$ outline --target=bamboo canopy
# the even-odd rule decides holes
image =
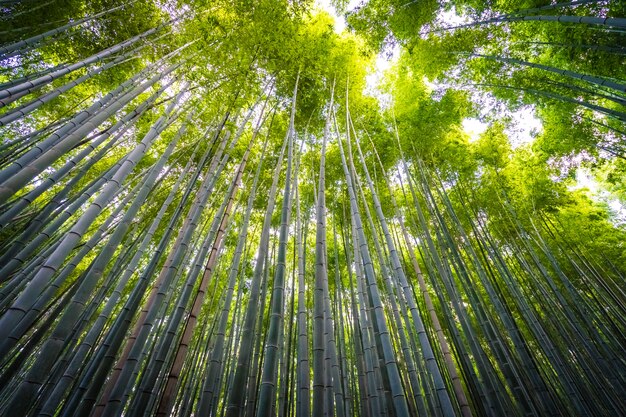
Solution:
[[[337,0],[332,6],[347,16],[349,31],[334,30],[332,17],[311,3],[282,0],[240,1],[18,1],[0,0],[0,321],[0,416],[176,416],[385,417],[626,416],[626,233],[623,220],[626,78],[623,5],[618,1],[527,2],[523,8],[466,0],[446,9],[437,2],[368,1],[352,8]],[[529,108],[543,124],[526,145],[515,143],[515,116]],[[587,166],[604,190],[604,203],[574,184],[573,178]],[[381,48],[398,56],[372,94],[371,72]],[[463,123],[481,118],[485,131],[472,138]],[[443,17],[452,10],[464,23],[450,25]]]

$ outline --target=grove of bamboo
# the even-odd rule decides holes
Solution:
[[[623,207],[626,200],[626,9],[619,0],[553,2],[540,0],[499,5],[480,0],[436,1],[371,0],[355,6],[338,0],[330,3],[349,25],[338,32],[332,17],[315,3],[283,0],[238,1],[0,0],[0,311],[0,414],[4,416],[337,416],[391,417],[626,416],[626,234]],[[542,127],[521,135],[530,119],[521,113],[530,112]],[[480,119],[482,131],[473,135],[464,125]],[[384,74],[374,62],[395,55]]]

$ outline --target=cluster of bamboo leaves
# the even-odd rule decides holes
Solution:
[[[335,34],[330,16],[310,11],[310,5],[280,0],[159,3],[141,0],[89,2],[52,0],[44,2],[2,0],[0,59],[0,414],[10,416],[373,416],[622,416],[626,376],[626,343],[623,230],[609,221],[606,210],[556,181],[546,163],[529,149],[512,150],[501,117],[473,144],[460,129],[463,118],[473,113],[469,89],[430,90],[422,76],[462,64],[471,73],[475,57],[552,73],[568,94],[594,94],[594,102],[552,93],[546,107],[593,113],[599,150],[621,154],[614,138],[623,126],[623,80],[587,74],[485,51],[468,53],[460,63],[420,62],[436,42],[458,45],[454,37],[422,42],[418,30],[386,82],[393,101],[387,108],[363,93],[367,66],[375,60],[365,40],[354,34]],[[488,24],[552,24],[555,18],[540,6],[519,11],[484,10],[468,28],[480,28],[487,48],[500,49],[505,43],[489,46]],[[387,7],[395,8],[388,25],[401,40],[406,19],[428,25],[432,18],[381,0],[362,8],[360,24],[369,23]],[[623,17],[605,17],[599,14],[558,20],[556,24],[595,25],[612,28],[605,41],[623,36]],[[550,119],[554,128],[569,131],[568,117]],[[597,88],[615,90],[599,98]],[[603,48],[623,49],[617,42]]]

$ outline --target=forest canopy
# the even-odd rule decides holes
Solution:
[[[289,0],[0,0],[0,416],[152,416],[441,417],[614,416],[625,415],[626,369],[626,4],[620,0],[524,1],[444,0],[335,0],[323,3]]]

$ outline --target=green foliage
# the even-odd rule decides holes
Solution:
[[[394,98],[393,111],[389,116],[397,125],[402,141],[402,148],[416,153],[422,160],[445,171],[452,172],[456,170],[462,171],[473,164],[468,160],[467,139],[461,131],[460,126],[463,119],[473,114],[472,107],[465,92],[448,90],[441,96],[426,85],[426,80],[418,73],[414,74],[411,66],[405,63],[411,59],[408,55],[404,55],[399,61],[395,70],[389,74],[388,89]]]
[[[278,365],[265,371],[264,401],[275,402],[277,414],[289,415],[312,396],[299,385],[321,370],[299,356],[313,344],[328,369],[339,370],[350,395],[333,397],[336,414],[436,415],[479,416],[616,415],[623,379],[624,296],[621,286],[626,269],[625,230],[612,199],[626,201],[624,149],[624,93],[598,84],[625,82],[623,32],[582,24],[514,20],[449,29],[445,17],[457,13],[474,22],[551,4],[547,1],[417,0],[370,0],[349,11],[346,0],[332,2],[347,16],[352,32],[336,33],[331,15],[312,11],[313,3],[286,0],[188,1],[157,2],[138,0],[115,12],[19,51],[0,70],[0,118],[133,49],[132,59],[79,83],[16,121],[0,126],[0,219],[0,309],[1,357],[0,412],[60,414],[77,404],[80,416],[92,407],[80,386],[95,391],[114,388],[104,414],[202,414],[197,408],[209,391],[216,401],[206,406],[236,415],[233,397],[240,394],[250,405],[242,414],[255,414],[250,396],[259,390],[265,348]],[[120,1],[61,0],[41,3],[0,1],[6,15],[0,43],[7,44],[118,5]],[[277,257],[281,220],[287,208],[285,161],[278,156],[291,130],[291,108],[295,108],[293,156],[298,165],[298,194],[280,243],[285,252]],[[157,26],[160,30],[115,54],[29,87],[20,77],[36,79],[48,68],[77,62]],[[624,16],[616,0],[530,11],[530,15]],[[89,159],[105,145],[92,145],[116,123],[167,84],[163,92],[145,112],[128,121],[127,130],[101,158]],[[224,245],[206,239],[248,150],[250,154],[227,216]],[[381,97],[364,94],[377,55],[395,48],[401,51],[379,87]],[[532,110],[543,124],[526,145],[513,138],[516,109]],[[145,181],[183,124],[187,129],[142,199],[124,198]],[[325,209],[316,214],[322,138],[327,134]],[[572,178],[582,165],[597,179],[604,201],[578,186]],[[371,411],[365,381],[395,396]],[[463,128],[467,118],[482,120],[488,128],[476,138]],[[304,230],[303,260],[296,249],[296,203]],[[109,102],[98,101],[145,68],[146,72]],[[329,310],[310,314],[319,291],[328,291]],[[226,282],[240,242],[245,251],[234,281]],[[80,260],[70,261],[102,227],[102,236]],[[252,375],[233,380],[206,377],[208,366],[217,366],[222,375]],[[315,227],[326,219],[325,244],[316,252]],[[137,86],[147,87],[114,112],[107,113]],[[210,266],[200,248],[205,239],[218,260]],[[150,86],[143,84],[173,64],[180,66]],[[122,220],[132,204],[139,204],[127,230]],[[244,212],[251,195],[250,228],[243,233]],[[313,288],[315,265],[328,280]],[[299,260],[304,266],[304,286],[296,285]],[[277,180],[276,209],[267,208]],[[324,333],[324,343],[312,343],[308,335]],[[270,309],[270,292],[285,298]],[[372,260],[356,267],[355,253]],[[120,358],[121,380],[111,372]],[[251,184],[264,155],[256,189]],[[277,333],[266,344],[269,322]],[[128,347],[134,357],[126,362],[122,351]],[[354,206],[347,191],[354,185],[356,197]],[[164,386],[150,386],[149,373]],[[355,167],[344,165],[341,148]],[[113,166],[115,178],[101,179]],[[201,303],[190,314],[190,300]],[[85,159],[68,162],[86,150]],[[42,193],[23,199],[40,186]],[[285,275],[274,282],[279,266]],[[351,230],[358,219],[364,229]],[[261,231],[266,214],[271,222]]]
[[[495,123],[488,128],[480,137],[478,141],[474,145],[476,158],[490,168],[499,171],[507,165],[511,150],[508,138],[504,131],[505,126],[501,123]]]

